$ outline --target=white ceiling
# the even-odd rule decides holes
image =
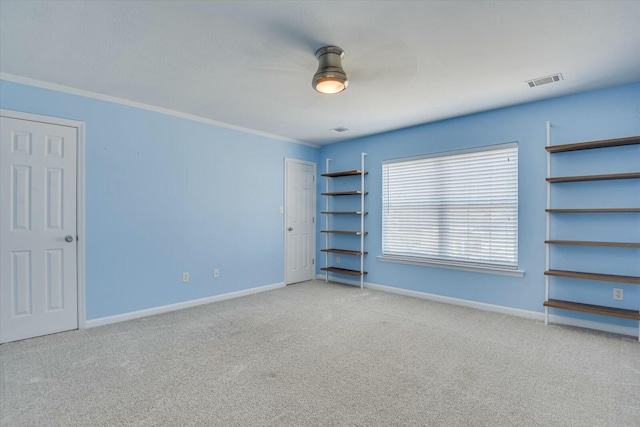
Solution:
[[[157,106],[308,143],[323,144],[500,107],[640,80],[640,1],[294,1],[203,1],[127,2],[121,1],[35,2],[1,0],[0,5],[0,72],[7,73]],[[350,88],[338,95],[320,95],[311,88],[311,79],[317,67],[314,50],[331,43],[345,49],[343,64],[350,78]],[[561,72],[565,81],[531,89],[524,81]],[[337,134],[328,129],[344,125],[351,131]]]

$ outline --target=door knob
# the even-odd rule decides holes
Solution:
[[[293,229],[294,228],[290,227],[289,226],[288,231],[293,231]]]
[[[74,238],[72,237],[74,236],[68,235],[65,237],[65,241],[68,242],[73,242]]]

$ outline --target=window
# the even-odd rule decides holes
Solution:
[[[517,142],[475,149],[440,153],[424,156],[383,161],[383,244],[381,261],[391,261],[431,264],[476,270],[517,270],[518,259],[518,149]]]

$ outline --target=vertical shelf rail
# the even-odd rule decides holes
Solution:
[[[328,174],[330,173],[330,163],[333,159],[327,158],[325,168],[325,173]],[[329,194],[329,182],[330,178],[327,176],[325,179],[325,192]],[[325,268],[329,268],[329,253],[325,251]],[[329,201],[329,197],[325,197],[325,211],[328,212],[330,211]],[[325,217],[325,230],[330,230],[329,223],[329,217],[328,213]],[[329,235],[327,232],[325,235],[325,248],[329,248]],[[325,272],[325,282],[328,282],[329,272],[327,269]]]
[[[365,198],[365,158],[368,154],[363,152],[361,155],[361,191],[360,224],[360,288],[363,289],[364,287],[364,240],[365,230],[364,226]]]
[[[551,209],[551,184],[547,179],[546,184],[546,241],[550,241],[550,214],[549,209]],[[550,245],[546,243],[545,267],[545,271],[550,270]],[[547,178],[551,177],[551,153],[546,150]],[[551,125],[548,120],[546,123],[546,146],[550,147],[551,129]],[[545,302],[549,301],[549,276],[545,275]],[[545,306],[545,325],[549,325],[549,307]]]

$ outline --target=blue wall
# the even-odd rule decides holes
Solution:
[[[640,134],[640,83],[497,110],[330,145],[319,150],[126,106],[0,80],[0,108],[78,120],[86,123],[86,244],[87,320],[276,283],[283,282],[283,218],[278,209],[283,203],[283,158],[288,157],[317,162],[321,172],[326,158],[333,158],[332,171],[359,167],[360,152],[367,151],[367,207],[366,268],[368,282],[504,306],[541,312],[544,298],[546,135],[545,122],[552,122],[552,145]],[[375,258],[381,253],[381,163],[386,159],[509,142],[519,141],[519,268],[527,272],[523,278],[381,262]],[[551,229],[555,238],[640,241],[640,215],[633,214],[554,215]],[[584,206],[640,206],[640,180],[555,184],[553,202],[556,207]],[[553,247],[552,268],[640,275],[640,249]],[[565,175],[636,171],[640,169],[640,146],[554,155],[554,175]],[[640,305],[640,286],[553,278],[551,297],[637,309]],[[556,311],[553,313],[636,327],[637,322]],[[324,246],[323,217],[318,214],[318,249]],[[612,301],[613,286],[625,289],[625,301]],[[357,178],[348,178],[332,184],[346,188],[357,184]],[[181,284],[181,272],[190,271],[190,284]],[[324,253],[317,252],[318,267],[324,266]],[[221,278],[213,280],[212,268],[220,268]],[[324,190],[324,179],[318,179],[318,194]],[[346,229],[354,219],[340,218]],[[324,199],[318,198],[318,211],[324,210]],[[349,258],[344,256],[342,265],[349,267]],[[351,202],[340,200],[344,207]]]
[[[127,106],[0,80],[0,108],[83,121],[86,125],[86,270],[87,320],[190,300],[284,281],[284,243],[283,216],[278,208],[284,204],[284,157],[316,161],[319,150]],[[190,284],[181,283],[183,270],[190,272]],[[220,278],[213,279],[213,267],[220,268]]]
[[[546,175],[546,121],[552,122],[551,143],[557,144],[640,135],[640,83],[627,85],[482,113],[386,133],[323,147],[318,161],[319,169],[323,171],[326,158],[332,158],[332,171],[359,168],[360,152],[367,152],[367,206],[366,227],[369,233],[365,238],[367,282],[514,308],[542,312],[544,299]],[[382,161],[388,159],[511,142],[519,142],[519,268],[526,271],[524,278],[519,278],[438,268],[380,262],[376,258],[381,252],[381,205]],[[640,241],[640,214],[555,214],[552,221],[552,239]],[[615,181],[555,184],[553,190],[553,207],[640,207],[640,180]],[[598,248],[567,246],[552,248],[552,268],[640,276],[640,249]],[[640,171],[640,146],[632,146],[553,155],[553,176]],[[640,306],[640,286],[569,279],[552,278],[551,297],[638,310]],[[560,311],[552,312],[561,315],[636,327],[638,322]],[[612,287],[624,287],[625,299],[620,302],[612,300]],[[348,219],[339,218],[339,226],[359,228]],[[356,180],[332,185],[357,186]],[[341,266],[349,267],[349,258],[343,255]],[[319,267],[324,266],[324,254],[319,252]],[[318,184],[318,194],[325,184],[322,178]],[[318,248],[324,247],[324,239],[318,238]],[[319,200],[319,209],[324,211],[324,200]],[[320,218],[318,230],[323,229],[324,219]]]

